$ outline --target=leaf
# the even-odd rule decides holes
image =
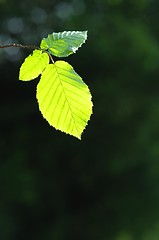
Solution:
[[[49,34],[47,38],[43,38],[41,42],[40,47],[42,49],[47,50],[53,55],[59,57],[66,57],[76,52],[81,45],[86,41],[87,37],[87,31],[66,31],[62,32]]]
[[[49,63],[49,57],[47,53],[43,53],[42,50],[34,50],[33,53],[28,56],[23,63],[20,68],[19,79],[19,80],[28,81],[33,79],[37,77],[42,73],[45,68]]]
[[[56,61],[55,64],[49,64],[46,68],[42,74],[40,81],[37,86],[37,98],[40,110],[43,116],[49,123],[57,129],[81,139],[81,134],[85,128],[92,112],[92,106],[91,95],[87,85],[83,82],[80,76],[76,73],[71,65],[64,61]]]

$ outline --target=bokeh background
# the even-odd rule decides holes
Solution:
[[[159,234],[159,0],[80,0],[61,1],[49,0],[0,0],[0,45],[11,43],[33,44],[38,45],[43,37],[50,33],[67,30],[88,30],[88,40],[77,53],[66,59],[82,77],[89,86],[93,96],[94,112],[88,125],[82,136],[82,141],[55,130],[45,121],[39,111],[35,95],[38,79],[26,83],[18,81],[19,69],[24,59],[32,51],[23,49],[9,48],[0,50],[0,194],[0,240],[7,240],[81,240],[159,240]]]

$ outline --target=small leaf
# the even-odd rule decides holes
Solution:
[[[40,44],[41,49],[47,50],[53,55],[59,57],[66,57],[76,52],[81,45],[86,41],[87,37],[87,31],[66,31],[62,32],[49,34],[47,38],[43,38],[42,42],[41,40],[41,46]]]
[[[28,56],[23,63],[20,68],[19,80],[28,81],[33,79],[37,77],[42,73],[45,68],[49,63],[49,57],[47,53],[43,53],[42,50],[34,50],[33,53]]]
[[[49,123],[57,129],[81,139],[81,134],[85,128],[92,112],[92,106],[91,95],[87,85],[83,82],[81,78],[74,70],[71,65],[64,61],[56,61],[55,64],[49,64],[46,68],[42,74],[40,81],[37,86],[37,98],[40,110],[43,116]]]

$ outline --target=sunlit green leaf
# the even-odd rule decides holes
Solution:
[[[33,79],[37,77],[42,73],[45,68],[49,63],[49,57],[47,53],[43,53],[42,50],[34,50],[33,53],[28,56],[23,63],[20,68],[19,79],[24,81],[28,81]]]
[[[92,112],[92,106],[91,95],[89,90],[87,86],[82,80],[80,76],[75,72],[71,65],[64,61],[56,61],[55,64],[49,64],[46,68],[42,74],[40,81],[37,86],[37,99],[39,104],[39,108],[43,116],[49,123],[57,129],[81,139],[81,134],[85,128]]]
[[[66,31],[62,32],[49,34],[47,38],[43,38],[42,42],[41,40],[41,46],[40,44],[41,49],[47,50],[52,54],[55,56],[60,57],[66,57],[71,54],[75,53],[82,44],[86,41],[87,37],[87,31]]]

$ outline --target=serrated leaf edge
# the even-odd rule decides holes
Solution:
[[[85,43],[87,39],[87,35],[88,31],[87,30],[85,31],[71,31],[55,32],[51,33],[53,34],[48,34],[48,35],[47,37],[42,39],[40,45],[40,47],[42,42],[44,39],[44,41],[50,37],[48,36],[53,36],[54,38],[54,34],[57,34],[61,36],[62,35],[66,33],[66,35],[69,34],[73,35],[75,33],[84,33],[85,37],[84,35],[85,38],[81,44],[77,47],[72,47],[72,53],[71,53],[67,55],[62,57],[67,57],[72,54],[77,52],[78,49],[82,47],[81,46]],[[49,47],[45,47],[47,48],[41,48],[41,50],[45,50],[50,51],[48,52],[54,56],[57,56],[53,54]],[[55,37],[54,40],[56,41]]]
[[[89,117],[85,123],[85,125],[80,134],[79,133],[78,129],[76,132],[79,134],[77,135],[71,134],[70,132],[66,131],[63,130],[51,124],[44,115],[40,108],[39,101],[37,97],[37,93],[36,96],[39,108],[39,112],[40,111],[43,118],[49,125],[59,131],[64,132],[64,133],[75,137],[79,139],[80,141],[81,139],[81,137],[88,124],[88,123],[90,120],[91,116],[93,113],[93,107],[92,96],[89,88],[87,84],[86,85],[88,89],[89,94],[90,92],[90,99],[89,99],[91,102],[91,111]],[[69,64],[72,67],[73,71],[81,78],[82,82],[84,80],[75,72],[73,67]],[[50,64],[48,65],[54,65],[54,63]],[[72,118],[74,122],[74,118],[72,116]],[[64,94],[66,95],[65,92],[64,90]],[[71,111],[71,115],[72,115],[72,111],[70,110]],[[37,92],[37,87],[36,90]],[[76,125],[75,123],[74,125]],[[55,67],[56,69],[56,66]],[[42,78],[42,75],[41,76]],[[41,81],[41,78],[40,79]],[[38,88],[38,85],[37,86]],[[67,98],[66,99],[67,101]]]

